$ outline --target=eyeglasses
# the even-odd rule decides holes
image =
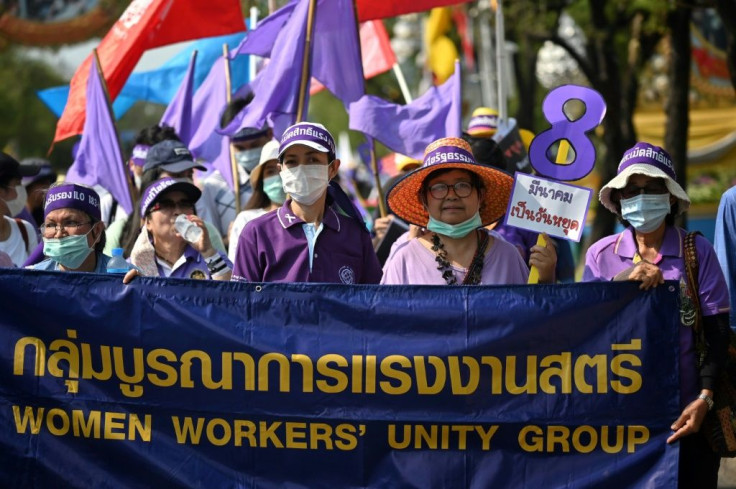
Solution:
[[[185,200],[176,202],[166,199],[157,201],[149,210],[149,213],[156,211],[171,212],[178,208],[180,210],[185,212],[193,210],[195,205],[192,201]]]
[[[63,229],[67,234],[71,235],[75,233],[78,228],[85,225],[92,224],[90,221],[81,223],[74,221],[68,221],[60,224],[50,223],[46,223],[40,226],[40,231],[42,235],[46,237],[50,237],[54,236],[57,232]]]
[[[641,194],[641,193],[651,195],[663,194],[668,193],[668,190],[665,183],[653,182],[641,187],[633,185],[628,185],[620,190],[621,197],[627,199],[635,197]]]
[[[429,192],[432,197],[436,199],[443,199],[449,194],[449,188],[452,188],[456,196],[462,198],[467,197],[472,193],[473,187],[472,183],[460,181],[452,185],[448,185],[444,183],[438,183],[429,187]]]

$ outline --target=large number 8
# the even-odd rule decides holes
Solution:
[[[559,180],[568,181],[577,180],[589,174],[594,169],[596,154],[595,147],[587,134],[595,128],[602,120],[605,115],[606,107],[603,97],[595,90],[581,86],[571,85],[564,85],[553,90],[547,95],[543,103],[543,112],[552,127],[542,132],[533,139],[529,149],[529,156],[531,165],[540,175]],[[548,150],[556,141],[568,140],[575,153],[575,159],[572,163],[565,165],[558,164],[550,159]],[[580,100],[585,106],[585,112],[578,120],[570,121],[564,112],[564,105],[571,100]]]

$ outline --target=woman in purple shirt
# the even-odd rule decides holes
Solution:
[[[319,124],[304,122],[289,127],[281,137],[279,151],[280,174],[284,190],[290,197],[276,210],[248,222],[239,237],[234,263],[233,280],[248,282],[313,282],[355,284],[375,284],[380,280],[381,270],[369,235],[362,222],[342,212],[328,193],[329,181],[337,175],[340,162],[336,157],[334,140],[325,127]]]
[[[384,266],[383,284],[441,285],[522,284],[527,282],[528,268],[515,247],[507,242],[494,231],[487,231],[482,227],[497,221],[505,213],[513,182],[511,176],[495,168],[477,163],[467,142],[458,138],[443,138],[432,143],[426,148],[423,165],[398,181],[388,194],[387,201],[392,212],[406,221],[426,229],[426,233],[399,245]],[[540,268],[540,281],[553,282],[556,257],[553,246],[533,248],[530,262]]]
[[[686,289],[686,272],[683,251],[684,230],[674,226],[674,216],[687,210],[690,203],[688,196],[678,184],[670,155],[662,148],[645,143],[639,143],[625,152],[618,168],[618,175],[601,189],[599,198],[602,205],[619,216],[627,227],[623,232],[602,239],[591,246],[586,255],[584,280],[640,280],[642,289],[654,288],[665,280],[679,280],[682,288]],[[699,431],[706,414],[713,404],[713,388],[726,356],[729,303],[728,291],[713,248],[705,238],[697,236],[695,243],[699,265],[698,287],[704,320],[703,329],[707,343],[704,358],[699,366],[697,361],[691,324],[680,324],[680,386],[682,415],[672,424],[673,433],[668,439],[668,444],[680,439],[679,487],[696,488],[716,488],[720,459],[711,449],[706,439]],[[684,293],[682,308],[693,306]]]

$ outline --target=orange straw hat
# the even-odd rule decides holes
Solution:
[[[508,174],[495,168],[477,163],[467,142],[459,138],[443,138],[433,142],[426,148],[423,165],[401,179],[388,191],[387,200],[390,210],[406,222],[425,227],[429,219],[428,212],[420,199],[420,192],[424,182],[435,170],[446,169],[458,169],[470,171],[475,174],[484,182],[485,194],[480,206],[480,217],[484,226],[495,222],[505,214],[513,185],[513,178]]]

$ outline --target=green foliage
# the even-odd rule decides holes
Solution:
[[[64,80],[43,62],[26,58],[16,48],[10,48],[0,52],[0,127],[0,147],[20,158],[35,156],[45,157],[55,133],[56,118],[43,104],[36,95],[36,91],[51,86],[64,84]],[[71,143],[60,145],[52,156],[52,162],[62,167],[68,165]]]

